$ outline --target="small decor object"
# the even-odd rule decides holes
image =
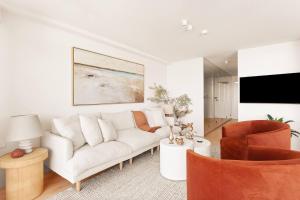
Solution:
[[[11,158],[19,158],[24,156],[25,155],[25,151],[21,149],[16,149],[10,153]]]
[[[291,120],[284,121],[284,118],[280,117],[282,118],[279,118],[275,117],[275,118],[269,114],[267,114],[267,119],[270,120],[277,121],[288,124],[291,123],[292,123],[295,121]],[[291,129],[291,136],[299,137],[300,133],[300,132],[297,131],[293,129]]]
[[[169,139],[169,144],[174,144],[174,135],[172,129],[172,127],[170,132]]]
[[[176,137],[176,139],[175,140],[177,145],[183,145],[184,143],[184,139],[181,137]]]
[[[92,105],[107,104],[130,103],[140,103],[144,102],[144,65],[137,63],[101,54],[77,48],[73,48],[73,105]]]
[[[21,149],[25,151],[25,153],[31,153],[32,151],[32,139],[37,138],[42,136],[42,129],[39,118],[37,115],[19,115],[17,116],[12,116],[10,120],[9,134],[7,136],[7,141],[13,142],[18,141],[19,143],[19,149]]]
[[[193,125],[193,123],[188,123],[186,124],[182,124],[181,126],[182,130],[187,129],[189,131],[193,131],[194,130]]]
[[[180,135],[183,136],[187,136],[187,139],[192,139],[193,133],[194,135],[193,131],[194,133],[193,123],[188,123],[186,124],[181,124],[181,128]]]
[[[168,143],[173,144],[174,142],[173,143],[174,137],[173,128],[175,121],[173,116],[172,118],[172,116],[174,112],[173,113],[173,108],[172,106],[168,106],[168,107],[169,108],[165,109],[165,113],[167,116],[166,118],[167,122],[170,127],[170,133],[169,138],[170,142]]]
[[[195,133],[194,135],[194,131],[190,131],[186,133],[186,136],[185,134],[186,139],[193,140]]]

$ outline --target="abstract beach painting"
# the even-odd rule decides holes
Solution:
[[[73,48],[73,105],[94,105],[101,104],[136,103],[140,103],[144,102],[144,66],[140,64],[116,58],[81,49],[77,48]]]

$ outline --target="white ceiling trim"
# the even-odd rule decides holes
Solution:
[[[116,42],[105,37],[98,35],[92,33],[75,27],[70,25],[53,20],[50,18],[34,14],[25,10],[14,7],[3,2],[0,2],[0,9],[2,8],[1,7],[5,10],[13,14],[28,18],[32,20],[37,21],[41,23],[49,25],[53,27],[61,29],[65,31],[77,34],[82,36],[96,41],[102,43],[109,45],[113,47],[121,49],[138,55],[149,59],[157,61],[163,64],[168,64],[169,62],[165,60],[160,58],[141,51],[137,49],[121,43]]]

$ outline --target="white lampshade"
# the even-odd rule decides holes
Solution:
[[[173,105],[165,104],[167,105],[163,105],[163,110],[165,114],[170,115],[174,114],[174,109]]]
[[[13,142],[14,141],[21,141],[33,139],[42,136],[42,129],[40,121],[38,116],[36,115],[20,115],[16,116],[12,116],[10,120],[10,123],[9,132],[7,136],[7,141]]]

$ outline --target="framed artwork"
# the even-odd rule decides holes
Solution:
[[[73,105],[88,105],[111,104],[134,103],[140,103],[144,102],[144,66],[141,64],[105,55],[73,47]]]

